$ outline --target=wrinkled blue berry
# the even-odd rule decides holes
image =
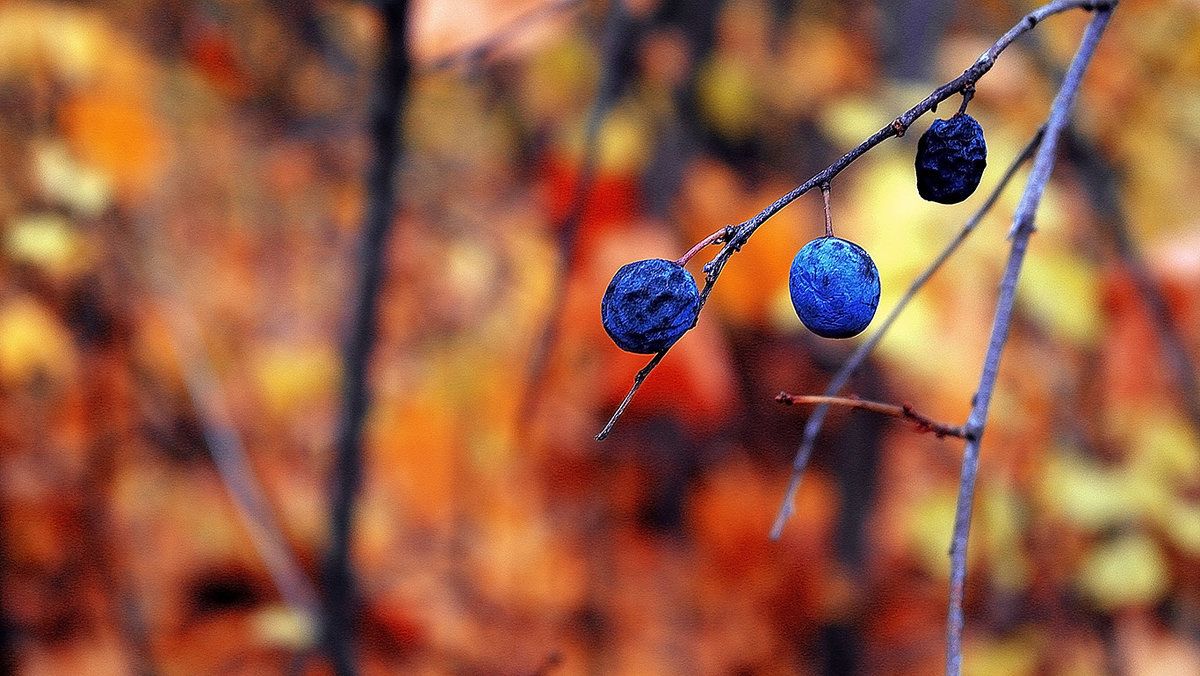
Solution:
[[[678,263],[663,259],[647,259],[626,264],[617,271],[604,294],[601,305],[602,323],[608,334],[621,349],[630,352],[648,354],[656,353],[670,346],[695,324],[699,310],[699,292],[694,278]]]
[[[979,184],[986,165],[986,146],[982,129],[976,120],[966,113],[959,113],[946,120],[935,120],[926,132],[919,138],[915,162],[917,187],[921,197],[927,200],[944,204],[953,204],[963,201],[973,193]]]
[[[791,299],[797,314],[804,325],[817,335],[828,338],[847,338],[858,334],[869,325],[876,311],[881,289],[877,268],[868,253],[857,244],[832,236],[825,236],[809,242],[795,256],[790,270],[789,285]]]

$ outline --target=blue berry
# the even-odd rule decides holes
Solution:
[[[847,338],[858,334],[869,325],[876,311],[881,291],[878,270],[868,253],[857,244],[832,236],[825,236],[809,242],[795,256],[790,271],[789,286],[792,302],[798,316],[804,325],[817,335],[828,338]]]
[[[630,352],[648,354],[656,353],[675,343],[684,333],[695,325],[699,310],[699,292],[694,278],[678,263],[663,259],[647,259],[626,264],[617,271],[604,294],[601,305],[602,323],[608,334],[621,349]]]
[[[958,113],[947,120],[935,120],[926,132],[919,138],[915,162],[917,186],[920,196],[926,200],[946,204],[958,203],[968,198],[975,190],[979,184],[986,165],[986,146],[982,129],[976,120],[966,113]]]

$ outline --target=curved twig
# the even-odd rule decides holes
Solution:
[[[814,188],[831,182],[834,177],[865,153],[889,138],[903,136],[914,121],[922,115],[935,109],[939,103],[971,87],[993,67],[998,56],[1020,36],[1049,16],[1076,9],[1109,10],[1116,2],[1097,2],[1085,0],[1055,0],[1028,13],[982,54],[961,75],[937,88],[923,100],[897,117],[833,163],[796,188],[779,198],[750,219],[738,225],[735,233],[710,262],[705,265],[706,281],[700,292],[700,309],[704,307],[715,283],[729,260],[766,221],[793,201]],[[596,439],[604,439],[644,379],[661,359],[657,357],[639,373],[634,385]]]

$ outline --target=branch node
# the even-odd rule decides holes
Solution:
[[[968,84],[961,90],[962,101],[958,110],[959,115],[964,113],[970,101],[976,93],[975,85],[973,82]]]

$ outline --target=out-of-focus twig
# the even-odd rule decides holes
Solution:
[[[1064,133],[1063,147],[1072,164],[1083,176],[1083,187],[1097,211],[1100,231],[1107,236],[1117,256],[1129,275],[1136,291],[1149,312],[1166,364],[1169,377],[1174,381],[1184,413],[1194,429],[1200,430],[1200,376],[1174,320],[1165,297],[1144,257],[1130,233],[1127,218],[1121,202],[1117,175],[1101,155],[1101,151],[1069,127]]]
[[[994,43],[959,76],[938,87],[925,98],[805,182],[779,198],[748,220],[736,226],[736,232],[705,267],[706,283],[700,291],[700,307],[703,308],[718,278],[731,257],[744,246],[759,227],[793,201],[814,188],[829,184],[837,175],[865,153],[889,138],[903,136],[916,119],[935,108],[941,102],[974,86],[994,65],[998,57],[1018,38],[1049,16],[1077,9],[1093,10],[1110,8],[1116,2],[1097,2],[1090,0],[1057,0],[1032,10]],[[644,380],[662,358],[657,356],[640,372],[626,397],[596,438],[602,439],[606,437]]]
[[[398,162],[402,152],[399,130],[412,68],[408,50],[408,0],[385,0],[381,5],[384,46],[369,112],[369,135],[374,155],[366,175],[366,210],[359,242],[352,312],[344,344],[342,402],[336,427],[330,503],[330,544],[324,564],[323,624],[322,639],[336,674],[346,676],[356,673],[355,630],[359,601],[350,553],[355,502],[362,478],[362,428],[369,406],[368,367],[374,341],[377,309],[383,277],[386,246],[394,215],[395,185]]]
[[[234,422],[233,415],[211,364],[206,358],[198,322],[184,303],[161,300],[159,306],[171,329],[173,344],[190,400],[199,420],[207,449],[242,521],[250,532],[252,541],[268,569],[284,602],[310,622],[315,622],[318,608],[317,593],[286,542],[263,489],[257,480]],[[173,297],[161,270],[151,270],[159,296]]]
[[[1081,186],[1099,217],[1099,231],[1109,239],[1116,255],[1131,277],[1134,287],[1150,314],[1169,373],[1179,394],[1183,410],[1193,428],[1200,431],[1200,374],[1173,319],[1164,295],[1130,231],[1128,218],[1123,205],[1120,172],[1104,151],[1070,124],[1063,132],[1061,144],[1065,156],[1082,176]],[[1031,50],[1034,61],[1043,72],[1055,79],[1062,79],[1063,72],[1050,57],[1044,40],[1034,33],[1031,40],[1036,49]]]
[[[622,0],[613,0],[610,4],[601,47],[603,62],[599,86],[592,100],[585,125],[582,156],[573,187],[569,210],[558,225],[558,257],[554,287],[545,325],[529,359],[519,419],[527,420],[536,405],[545,373],[560,330],[570,274],[578,258],[579,235],[583,225],[583,218],[595,179],[599,150],[599,141],[602,124],[625,88],[627,68],[635,41],[633,18]]]
[[[572,9],[583,4],[583,0],[550,0],[529,9],[500,26],[484,39],[477,43],[441,57],[423,67],[421,72],[433,72],[481,62],[525,31],[540,22],[559,13]]]

